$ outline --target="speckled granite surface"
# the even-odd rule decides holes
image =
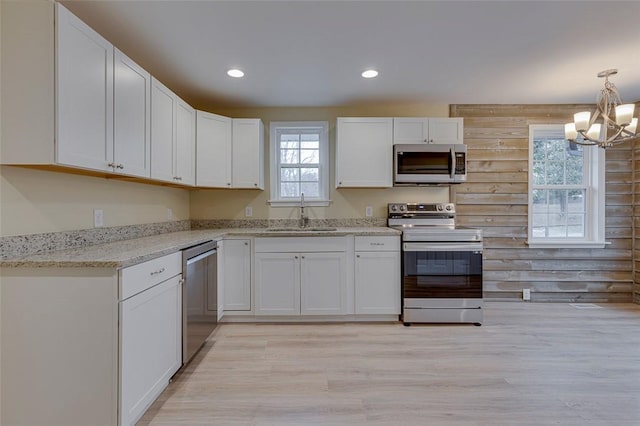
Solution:
[[[107,267],[118,268],[130,266],[168,254],[210,240],[217,240],[229,236],[265,237],[288,236],[337,236],[352,235],[365,236],[400,235],[399,231],[390,228],[358,226],[342,227],[330,224],[336,222],[325,222],[323,227],[334,226],[336,230],[312,230],[321,226],[316,221],[305,230],[296,228],[284,229],[288,226],[250,228],[246,227],[202,229],[196,229],[110,242],[102,244],[38,253],[33,253],[22,255],[18,254],[1,260],[0,267]]]
[[[295,219],[264,219],[242,220],[217,219],[215,220],[191,220],[191,229],[202,229],[223,228],[227,229],[236,228],[276,228],[289,227],[293,228],[298,227],[299,220]],[[355,218],[353,219],[310,219],[307,227],[350,227],[386,227],[387,222],[387,218]]]

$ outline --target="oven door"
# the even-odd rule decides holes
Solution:
[[[402,264],[403,274],[402,281],[404,298],[419,299],[481,299],[483,290],[482,285],[482,243],[437,243],[416,242],[403,244],[403,260]]]

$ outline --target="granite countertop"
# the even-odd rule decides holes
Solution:
[[[176,252],[188,247],[212,240],[219,240],[231,236],[261,237],[304,236],[343,236],[347,235],[366,236],[399,236],[402,232],[386,227],[338,227],[328,230],[311,227],[306,230],[291,228],[246,228],[212,229],[181,231],[102,244],[78,248],[56,251],[0,261],[0,267],[8,268],[29,267],[89,267],[122,268],[132,266],[159,257]]]

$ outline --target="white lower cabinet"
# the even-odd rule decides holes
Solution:
[[[121,302],[120,311],[120,425],[133,425],[166,387],[173,374],[180,368],[182,360],[181,295],[181,275],[179,275]]]
[[[292,238],[256,238],[255,271],[255,315],[342,315],[348,313],[348,295],[349,287],[346,246],[345,240],[340,237],[296,237]],[[288,248],[292,251],[282,251]]]
[[[355,314],[400,314],[401,305],[400,246],[399,237],[385,236],[381,237],[355,237]]]
[[[222,256],[224,260],[224,272],[223,276],[224,290],[224,308],[225,312],[239,311],[251,311],[251,240],[247,239],[228,239],[224,241],[224,252]]]
[[[127,426],[135,423],[168,384],[170,377],[180,368],[182,360],[182,308],[181,253],[178,252],[120,270],[110,267],[72,267],[4,268],[0,270],[2,352],[0,356],[2,400],[1,425],[114,425]]]

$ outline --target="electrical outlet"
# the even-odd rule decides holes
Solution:
[[[373,215],[372,206],[366,206],[365,211],[365,213],[366,217],[372,217]]]
[[[104,225],[104,214],[102,209],[94,209],[94,227],[103,227]]]
[[[523,288],[522,293],[523,300],[527,301],[531,299],[531,294],[530,289],[524,289]]]
[[[172,209],[168,208],[167,211],[167,220],[173,220],[173,214]]]
[[[252,207],[250,206],[246,206],[245,209],[245,217],[251,217],[252,215]]]

